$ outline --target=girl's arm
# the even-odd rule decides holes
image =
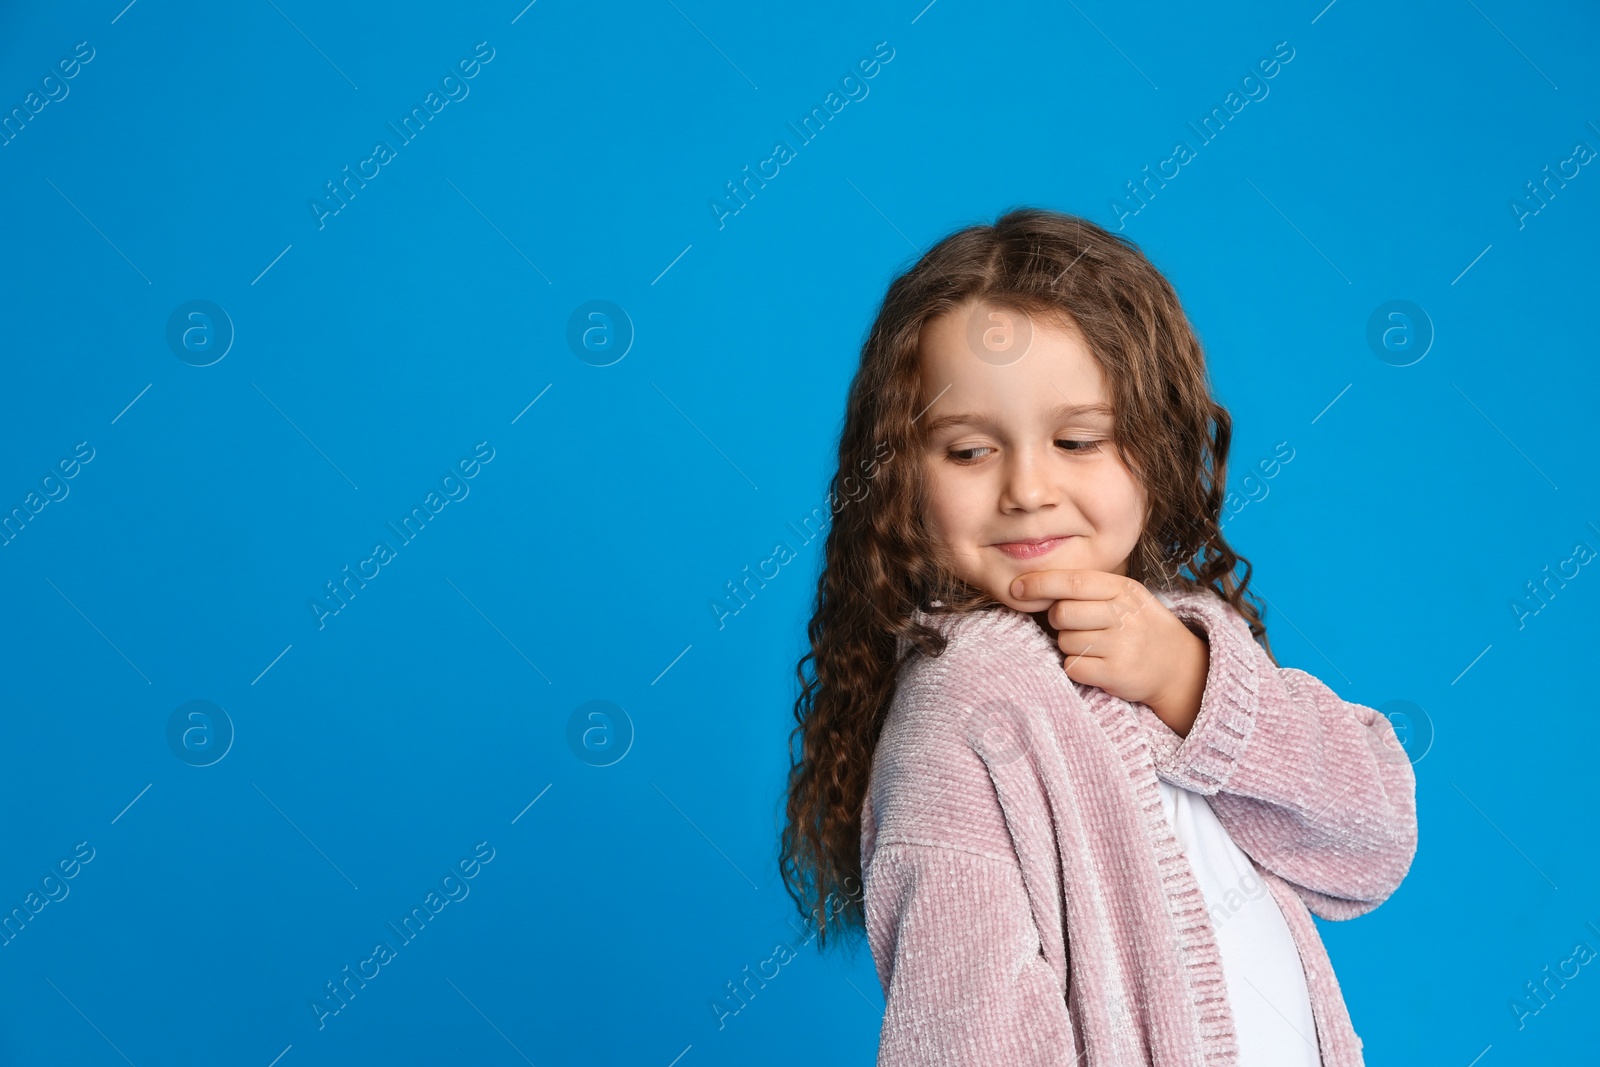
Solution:
[[[880,846],[865,872],[867,933],[886,999],[876,1067],[988,1067],[999,1064],[1033,1067],[1067,1067],[1073,1060],[1075,1038],[1062,987],[1043,953],[1017,858],[983,854],[940,845],[897,842]]]
[[[1174,596],[1173,613],[1206,633],[1209,663],[1200,710],[1189,733],[1181,738],[1148,712],[1143,720],[1157,744],[1157,775],[1172,784],[1205,795],[1232,838],[1252,858],[1290,883],[1312,912],[1326,919],[1349,919],[1375,908],[1392,894],[1410,868],[1417,842],[1414,772],[1389,720],[1374,709],[1344,701],[1318,679],[1297,668],[1277,668],[1251,634],[1245,620],[1213,590]]]
[[[1032,778],[1028,705],[1033,689],[1022,681],[1018,698],[1000,696],[991,680],[1019,650],[1011,644],[971,648],[957,635],[939,659],[919,664],[903,679],[874,754],[871,781],[863,806],[861,832],[865,928],[885,999],[877,1067],[988,1067],[999,1064],[1038,1067],[1069,1067],[1078,1037],[1066,1000],[1068,977],[1064,926],[1056,902],[1063,896],[1050,868],[1038,874],[1045,882],[1032,886],[1001,789],[1024,796],[1041,786]],[[1039,671],[1043,683],[1055,682],[1050,671]]]

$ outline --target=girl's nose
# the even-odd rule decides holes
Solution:
[[[1032,510],[1054,502],[1055,492],[1044,466],[1031,449],[1014,450],[1006,464],[1001,504],[1004,509]]]

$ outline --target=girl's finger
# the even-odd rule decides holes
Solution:
[[[1113,654],[1116,636],[1112,630],[1063,630],[1057,636],[1057,647],[1065,654],[1070,656],[1085,655],[1103,658]]]
[[[1062,668],[1069,678],[1076,683],[1103,688],[1111,680],[1106,660],[1092,655],[1069,655],[1063,663]]]
[[[1131,580],[1126,577],[1092,569],[1075,568],[1034,571],[1022,575],[1013,581],[1010,591],[1015,598],[1022,601],[1055,600],[1109,600],[1123,592]]]
[[[1056,630],[1099,630],[1114,629],[1118,627],[1120,614],[1125,614],[1114,601],[1077,600],[1061,600],[1053,603],[1047,611],[1047,620]]]

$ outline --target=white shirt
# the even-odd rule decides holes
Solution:
[[[1237,1036],[1239,1067],[1320,1067],[1314,1022],[1303,966],[1290,932],[1274,898],[1244,852],[1232,840],[1204,796],[1159,781],[1163,811],[1194,872],[1214,929]]]

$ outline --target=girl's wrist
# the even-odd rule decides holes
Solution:
[[[1209,645],[1185,626],[1183,630],[1185,639],[1178,643],[1177,661],[1166,692],[1147,704],[1178,736],[1187,736],[1197,717],[1202,703],[1209,666]]]

